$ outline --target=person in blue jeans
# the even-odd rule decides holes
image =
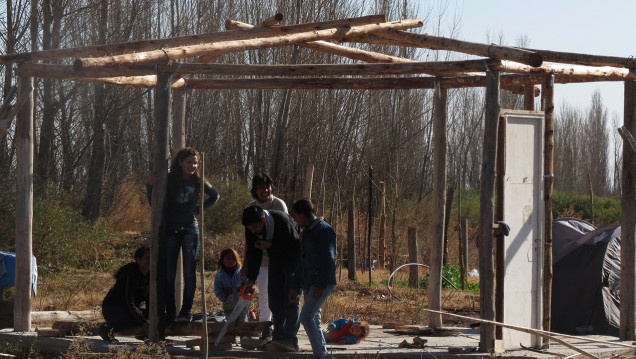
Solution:
[[[332,227],[322,218],[316,216],[315,209],[312,203],[305,199],[297,201],[292,207],[291,212],[292,217],[302,230],[300,235],[301,241],[301,258],[297,272],[301,275],[295,282],[289,294],[289,301],[297,300],[300,292],[304,294],[304,303],[299,318],[300,322],[304,327],[312,347],[313,355],[318,358],[327,358],[326,344],[321,329],[321,314],[323,304],[336,286],[335,266],[336,234]]]
[[[199,204],[201,181],[204,180],[204,191],[208,196],[204,203],[204,209],[216,203],[220,197],[218,191],[205,180],[201,178],[199,170],[199,153],[194,148],[186,147],[178,151],[171,165],[167,180],[167,189],[164,218],[166,263],[165,296],[166,322],[174,321],[176,312],[175,293],[175,286],[176,270],[180,249],[183,254],[183,265],[184,287],[182,306],[177,317],[177,321],[191,321],[191,308],[192,308],[196,286],[196,262],[200,245],[198,224],[195,216],[199,213]],[[154,173],[146,183],[148,201],[151,201],[152,187],[162,182],[161,175]]]

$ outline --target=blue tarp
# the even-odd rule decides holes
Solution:
[[[0,251],[0,297],[5,287],[10,285],[15,287],[15,272],[16,260],[15,258],[16,254],[11,252],[4,252]],[[32,258],[32,269],[31,273],[32,279],[32,289],[35,298],[37,294],[37,265],[35,255]]]

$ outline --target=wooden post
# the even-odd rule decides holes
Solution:
[[[165,286],[165,262],[164,249],[159,238],[164,235],[162,221],[164,204],[167,190],[167,181],[169,157],[168,152],[168,132],[171,104],[170,99],[171,95],[170,84],[172,75],[160,72],[157,76],[157,85],[155,91],[155,117],[154,140],[152,151],[153,161],[153,172],[161,175],[163,180],[160,184],[153,186],[152,195],[151,229],[150,244],[151,251],[149,317],[149,341],[154,342],[161,340],[164,334],[160,324],[163,320],[164,310],[163,290]]]
[[[417,228],[413,227],[408,227],[408,243],[409,259],[409,263],[418,263],[418,253],[417,232]],[[418,266],[410,266],[409,273],[409,286],[417,289],[419,286],[419,277]],[[432,316],[432,313],[428,314]]]
[[[14,307],[14,330],[18,332],[26,332],[31,330],[32,247],[33,197],[33,170],[34,148],[34,136],[33,113],[34,109],[33,78],[19,77],[19,97],[26,97],[26,101],[19,112],[15,132],[17,169],[15,238],[16,246],[15,288]]]
[[[542,105],[545,118],[544,141],[544,190],[545,212],[545,232],[543,274],[543,330],[549,331],[551,327],[551,307],[552,285],[553,270],[552,263],[553,259],[552,252],[552,224],[553,220],[552,205],[552,200],[554,177],[554,166],[553,162],[554,146],[554,76],[551,75],[546,77],[542,86]]]
[[[204,219],[205,185],[204,175],[205,173],[205,168],[204,164],[205,152],[200,152],[200,173],[201,177],[199,205],[200,211],[199,232],[200,246],[199,258],[200,262],[201,288],[202,298],[202,317],[203,333],[201,338],[202,344],[201,351],[202,349],[202,359],[208,359],[208,349],[209,339],[208,335],[207,314],[204,268],[205,249],[204,234]]]
[[[505,197],[504,187],[506,150],[505,146],[506,140],[506,121],[499,121],[498,126],[498,133],[495,170],[495,196],[496,200],[495,207],[495,221],[505,221],[504,207],[506,198]],[[505,260],[505,238],[502,232],[494,235],[495,247],[495,320],[499,322],[504,322],[505,282],[506,269]],[[503,340],[503,328],[500,326],[495,326],[495,340]]]
[[[462,290],[465,290],[466,277],[465,277],[468,270],[468,253],[467,244],[468,246],[467,238],[468,236],[467,231],[468,223],[468,219],[463,219],[460,233],[461,237],[462,259],[462,266],[461,270],[462,270],[461,276],[462,282]]]
[[[372,255],[371,251],[372,247],[371,244],[373,221],[373,169],[372,165],[369,169],[369,189],[368,212],[368,218],[367,249],[368,268],[369,270],[368,277],[369,275],[369,288],[372,284]]]
[[[313,178],[314,166],[313,164],[309,164],[306,169],[305,180],[303,192],[303,198],[304,198],[311,202],[311,198],[312,186]]]
[[[525,85],[524,88],[524,110],[530,111],[534,111],[534,85]]]
[[[383,181],[379,181],[379,185],[380,189],[379,194],[380,217],[378,237],[379,242],[378,247],[378,268],[383,269],[385,268],[386,247],[385,243],[386,223],[387,218],[386,215],[386,183]]]
[[[622,181],[623,192],[621,199],[622,208],[621,231],[621,264],[620,287],[621,298],[620,303],[620,321],[619,336],[621,340],[635,340],[635,327],[634,323],[636,296],[634,284],[636,280],[636,268],[635,264],[636,240],[636,155],[624,141],[623,148],[623,158]],[[626,80],[624,94],[624,127],[631,133],[636,133],[636,82]]]
[[[172,128],[173,132],[172,141],[172,156],[175,156],[180,149],[186,146],[185,135],[185,131],[186,91],[176,91],[173,95],[172,120]],[[181,250],[180,251],[177,263],[175,282],[175,302],[177,310],[181,307],[183,300],[184,281],[183,278],[183,254]],[[203,162],[203,158],[201,158],[201,162]],[[177,313],[173,313],[176,317]]]
[[[428,299],[429,309],[437,311],[441,311],[442,276],[444,241],[444,232],[446,197],[447,125],[447,90],[436,86],[434,97],[434,110],[433,133],[434,148],[433,191],[433,216],[432,223],[430,268],[429,272],[430,276],[428,291]],[[442,325],[442,318],[441,314],[435,313],[430,313],[429,318],[429,326],[435,328],[440,328]]]
[[[486,76],[487,80],[486,95],[486,106],[480,188],[479,252],[480,258],[479,262],[480,272],[480,318],[493,321],[495,317],[494,298],[494,251],[492,227],[494,215],[494,186],[497,133],[500,108],[499,95],[500,91],[498,71],[489,71]],[[480,351],[487,352],[494,348],[495,332],[495,325],[483,323],[480,327]]]
[[[590,173],[588,173],[588,184],[590,203],[590,223],[594,225],[594,195],[592,182]]]
[[[455,189],[453,186],[449,186],[447,190],[446,196],[445,215],[443,235],[444,240],[443,257],[443,262],[442,260],[443,265],[447,265],[448,255],[448,229],[450,221],[450,217],[452,208],[452,204],[454,196]]]
[[[348,216],[349,216],[348,223],[347,238],[348,236],[348,280],[356,280],[356,257],[355,234],[355,200],[352,198],[349,205],[349,209]]]

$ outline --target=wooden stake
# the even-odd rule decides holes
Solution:
[[[386,247],[385,243],[386,223],[387,218],[386,215],[386,183],[383,181],[379,181],[379,198],[380,218],[378,234],[378,268],[383,269],[385,268],[385,255]]]
[[[622,211],[621,228],[621,265],[620,288],[621,297],[620,304],[620,321],[619,336],[621,340],[636,340],[634,320],[636,300],[636,294],[634,284],[636,280],[636,261],[635,257],[636,249],[636,153],[629,148],[631,147],[624,142],[623,149],[622,184],[623,192],[621,198]],[[636,81],[626,81],[624,87],[624,123],[623,128],[630,133],[636,133]]]
[[[348,279],[352,281],[356,279],[356,259],[355,236],[355,198],[352,198],[349,205],[347,239],[348,237]]]
[[[312,23],[258,28],[248,31],[224,31],[161,39],[143,40],[123,43],[88,46],[84,47],[55,49],[17,54],[0,55],[0,64],[17,63],[71,57],[93,56],[142,50],[197,44],[207,42],[233,41],[253,38],[277,36],[287,34],[293,34],[302,32],[322,30],[335,27],[354,26],[382,23],[386,22],[386,15],[370,15],[359,17]]]
[[[542,102],[545,119],[544,140],[544,195],[545,209],[544,238],[545,236],[544,249],[543,278],[543,321],[542,325],[544,329],[549,331],[551,327],[551,309],[552,287],[553,270],[552,263],[553,259],[552,254],[552,227],[553,217],[552,200],[554,177],[554,91],[553,76],[547,76],[542,87]]]
[[[417,227],[408,227],[408,247],[409,263],[419,263],[419,254],[417,232]],[[418,266],[409,266],[409,277],[408,281],[410,287],[415,289],[419,288],[419,277]]]
[[[491,44],[487,44],[477,43],[436,36],[406,32],[395,29],[373,32],[380,37],[404,42],[420,47],[439,50],[445,50],[456,51],[481,56],[503,60],[510,60],[532,66],[540,66],[543,62],[541,55],[535,52],[524,49]]]
[[[205,153],[200,151],[200,174],[201,176],[199,205],[200,213],[199,230],[200,234],[199,238],[200,242],[200,258],[199,256],[200,264],[201,287],[202,299],[202,312],[203,316],[202,319],[203,333],[201,337],[202,347],[201,347],[203,359],[208,359],[208,345],[209,338],[208,333],[207,316],[206,293],[205,287],[204,264],[205,253],[204,230],[204,219],[205,185]]]
[[[442,277],[444,238],[444,229],[446,198],[447,127],[447,89],[436,88],[434,95],[434,117],[433,126],[434,156],[433,183],[433,216],[432,223],[430,268],[429,272],[430,276],[428,291],[428,298],[429,308],[433,310],[441,310]],[[429,316],[429,326],[435,328],[442,328],[442,316],[433,314]]]
[[[144,52],[102,57],[82,58],[74,60],[74,68],[78,70],[94,67],[118,65],[131,65],[145,63],[165,63],[169,61],[183,58],[204,56],[207,60],[228,52],[252,50],[257,49],[291,45],[296,43],[326,39],[338,40],[349,34],[359,34],[393,28],[398,29],[404,29],[416,27],[420,27],[424,24],[421,19],[413,19],[386,23],[336,28],[263,38],[219,42],[168,48]]]
[[[493,71],[487,76],[486,99],[486,108],[484,134],[480,191],[479,249],[480,285],[480,318],[491,321],[495,319],[494,297],[494,252],[492,226],[494,217],[494,194],[495,166],[497,135],[500,108],[499,97],[499,72]],[[495,334],[494,325],[486,324],[480,327],[480,350],[486,352],[494,348]]]
[[[368,226],[367,239],[367,254],[368,264],[367,262],[369,273],[368,272],[369,279],[369,288],[372,284],[372,255],[371,248],[372,250],[371,241],[374,215],[373,210],[373,167],[370,165],[368,174],[369,174],[368,213],[368,218],[367,222]]]
[[[17,164],[16,173],[15,241],[16,249],[15,278],[14,316],[14,331],[19,332],[27,332],[31,330],[31,309],[32,271],[32,234],[33,212],[33,169],[34,147],[34,136],[33,113],[34,109],[33,78],[18,77],[18,87],[19,98],[24,97],[25,101],[19,112],[15,133],[16,149],[16,160]]]

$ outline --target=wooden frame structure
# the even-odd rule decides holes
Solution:
[[[388,22],[385,15],[373,15],[347,19],[292,25],[276,25],[284,17],[279,14],[255,26],[228,20],[225,31],[171,38],[24,53],[0,56],[0,65],[18,63],[20,109],[16,126],[18,184],[16,200],[16,247],[17,253],[15,331],[30,331],[30,279],[33,167],[33,78],[37,77],[134,87],[155,88],[156,116],[153,152],[154,172],[167,173],[167,129],[171,112],[177,124],[177,143],[183,144],[184,89],[435,89],[434,161],[434,202],[438,210],[434,212],[433,247],[442,248],[444,220],[446,169],[446,105],[447,89],[466,87],[486,87],[486,110],[481,182],[480,244],[481,318],[495,320],[494,247],[493,231],[496,131],[499,118],[499,91],[503,89],[525,94],[525,108],[531,110],[540,84],[545,115],[545,199],[546,203],[544,325],[549,328],[551,268],[551,215],[553,130],[553,84],[601,81],[623,81],[625,85],[624,129],[636,133],[636,90],[633,59],[520,48],[470,42],[404,31],[424,25],[419,18]],[[635,270],[634,257],[636,238],[636,153],[624,145],[621,292],[621,339],[634,341]],[[338,65],[312,64],[288,65],[240,65],[209,62],[226,53],[290,45],[295,45],[364,62]],[[333,42],[379,44],[455,51],[482,57],[476,60],[439,62],[422,62],[341,45]],[[152,202],[151,265],[151,290],[157,291],[156,273],[159,243],[158,239],[163,201],[156,200]],[[431,268],[430,309],[439,311],[441,307],[441,254],[436,252]],[[486,351],[494,347],[495,331],[493,324],[481,324],[480,350]],[[158,340],[156,296],[151,298],[150,340]],[[61,58],[75,59],[72,65],[54,65],[41,62]],[[153,188],[153,199],[165,198],[166,185]],[[430,315],[430,326],[441,326],[441,315]],[[10,124],[10,119],[0,122],[0,131],[6,131]],[[184,79],[187,74],[209,75],[213,77]],[[174,90],[174,108],[170,108]]]

